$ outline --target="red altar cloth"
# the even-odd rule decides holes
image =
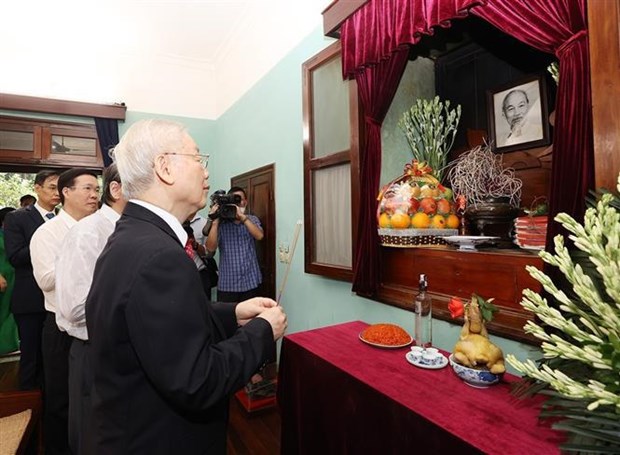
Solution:
[[[404,357],[409,348],[391,350],[375,348],[361,342],[357,336],[368,324],[357,321],[285,336],[280,361],[278,400],[282,417],[282,454],[303,453],[313,454],[430,453],[493,453],[516,454],[533,453],[537,455],[559,453],[558,445],[563,439],[561,434],[538,422],[539,399],[518,400],[510,394],[509,383],[518,379],[507,373],[501,383],[482,390],[470,387],[454,374],[450,366],[439,370],[427,370],[410,365]]]

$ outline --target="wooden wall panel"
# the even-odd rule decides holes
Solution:
[[[620,19],[620,3],[616,0],[589,0],[588,5],[588,27],[590,50],[591,82],[592,94],[593,124],[595,156],[595,179],[596,187],[616,188],[618,173],[620,169]]]

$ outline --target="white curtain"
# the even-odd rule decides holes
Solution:
[[[315,249],[315,261],[322,264],[352,267],[352,249],[351,190],[351,172],[350,163],[324,168],[313,171],[315,237],[314,241]]]

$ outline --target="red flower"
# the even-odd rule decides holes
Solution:
[[[464,313],[464,305],[462,300],[456,297],[452,297],[448,305],[448,308],[450,312],[452,318],[456,318],[462,316]]]

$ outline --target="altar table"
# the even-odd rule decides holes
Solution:
[[[558,445],[564,440],[561,434],[538,422],[540,399],[520,400],[511,395],[509,383],[518,379],[506,373],[502,382],[486,389],[472,388],[456,376],[449,365],[439,370],[422,369],[408,363],[404,357],[409,348],[379,349],[362,343],[357,336],[368,324],[356,321],[284,336],[280,361],[278,399],[282,421],[281,454],[449,454],[488,453],[545,455],[559,453]]]

